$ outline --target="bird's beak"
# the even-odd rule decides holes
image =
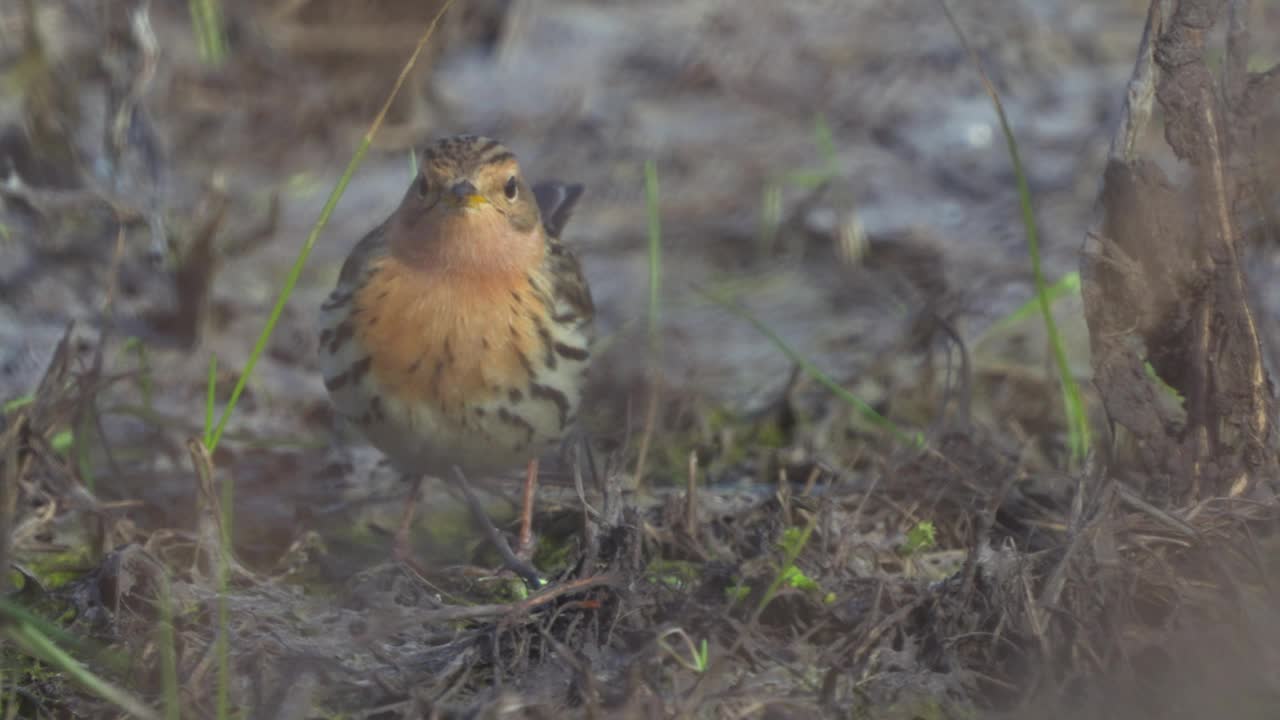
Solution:
[[[463,180],[452,185],[449,190],[448,196],[451,203],[456,207],[477,207],[488,203],[487,199],[481,194],[478,191],[474,184],[468,180]]]

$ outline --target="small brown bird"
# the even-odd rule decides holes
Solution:
[[[530,188],[522,177],[515,155],[496,140],[475,136],[440,139],[420,154],[420,170],[394,213],[356,244],[321,312],[320,361],[325,384],[338,413],[351,422],[415,484],[395,538],[395,556],[408,562],[408,533],[423,475],[456,479],[509,566],[528,579],[533,570],[514,557],[470,493],[464,476],[485,476],[527,464],[517,552],[523,556],[530,550],[532,507],[538,456],[561,441],[574,423],[590,356],[595,308],[577,258],[558,240],[583,188],[549,181]]]

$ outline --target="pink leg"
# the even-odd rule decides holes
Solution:
[[[410,538],[410,531],[415,517],[417,500],[421,490],[423,479],[419,477],[412,481],[412,486],[394,536],[393,547],[393,558],[398,562],[403,563],[420,576],[425,578],[425,573],[423,569],[412,557],[412,548]]]
[[[523,492],[519,532],[516,552],[521,557],[527,557],[532,550],[533,543],[532,528],[532,517],[538,470],[538,458],[532,458],[527,466]]]

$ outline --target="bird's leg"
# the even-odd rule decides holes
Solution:
[[[517,542],[516,553],[519,557],[528,559],[533,548],[532,525],[533,506],[537,480],[538,466],[538,460],[536,457],[529,460],[527,467],[523,491],[519,531]]]
[[[482,528],[503,559],[504,565],[522,578],[534,589],[541,587],[542,582],[536,570],[515,555],[502,535],[493,524],[475,494],[461,469],[455,465],[453,469],[455,483],[463,493],[467,505],[475,520]]]
[[[412,548],[410,538],[410,531],[415,517],[417,500],[420,493],[423,479],[420,475],[412,479],[412,486],[394,536],[393,545],[393,558],[398,562],[403,563],[421,577],[425,578],[425,572],[412,557]]]

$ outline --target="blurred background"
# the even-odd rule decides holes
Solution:
[[[697,294],[706,291],[744,306],[798,351],[877,407],[892,399],[913,421],[929,417],[933,387],[918,388],[920,366],[938,339],[912,335],[922,313],[940,313],[971,343],[979,382],[995,382],[978,412],[1033,424],[1050,415],[1053,392],[1028,405],[1018,385],[1048,376],[1033,317],[1020,337],[988,333],[1033,296],[1012,166],[989,100],[946,19],[932,2],[524,2],[464,1],[445,16],[315,247],[253,386],[271,395],[269,423],[279,429],[321,412],[326,401],[314,361],[315,312],[350,247],[399,202],[411,171],[410,148],[455,131],[494,135],[516,150],[529,177],[582,181],[589,190],[565,237],[580,253],[595,295],[604,349],[643,341],[649,300],[649,254],[643,163],[655,162],[661,193],[663,382],[679,396],[739,413],[770,408],[792,380],[791,362],[753,328]],[[151,2],[141,36],[129,2],[14,2],[4,10],[3,152],[11,188],[4,206],[0,396],[29,393],[68,318],[100,321],[121,217],[124,221],[116,310],[123,336],[186,348],[164,372],[202,386],[210,352],[227,368],[241,367],[319,210],[438,6],[437,2],[217,2],[211,39],[191,17],[203,3]],[[1023,152],[1040,222],[1045,273],[1051,283],[1073,271],[1145,11],[1142,2],[967,3],[956,12],[1003,98]],[[644,375],[647,355],[624,350],[597,364],[600,384],[625,391]],[[1077,369],[1088,373],[1080,316],[1069,298],[1060,305]]]

